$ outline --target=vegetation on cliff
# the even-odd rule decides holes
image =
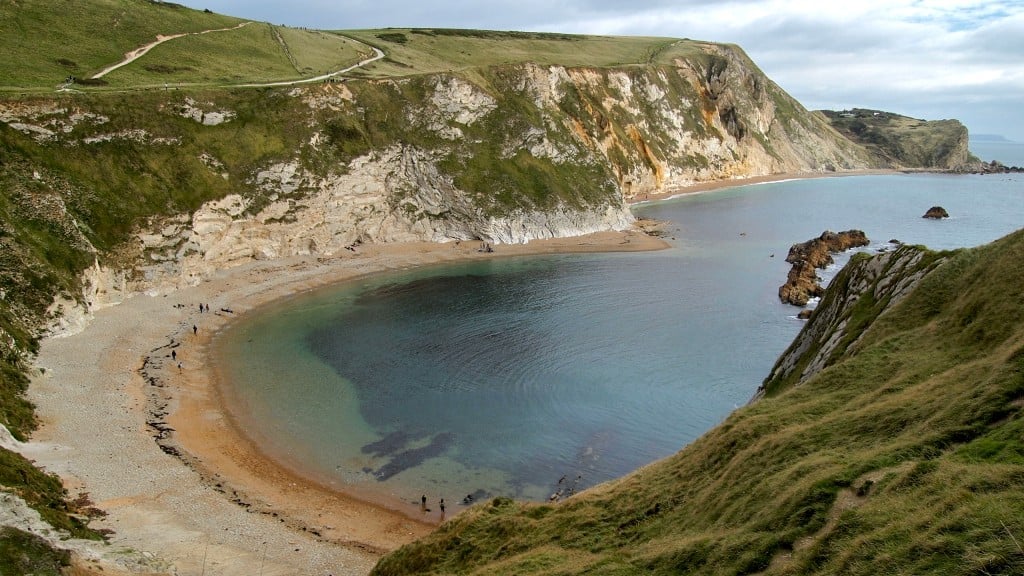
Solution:
[[[837,111],[822,111],[836,130],[871,152],[880,165],[892,168],[938,168],[960,171],[972,171],[978,168],[979,162],[969,153],[967,128],[957,120],[941,120],[927,121],[876,110],[855,108],[851,110]]]
[[[0,320],[3,379],[2,421],[21,439],[32,429],[31,410],[18,396],[27,383],[18,359],[35,351],[35,339],[55,296],[87,305],[80,286],[82,271],[95,264],[130,269],[139,262],[168,256],[142,253],[136,234],[188,217],[206,202],[239,193],[247,203],[243,217],[253,217],[273,202],[289,202],[290,211],[273,219],[297,218],[303,198],[324,178],[347,171],[352,161],[395,148],[437,168],[436,187],[425,191],[422,169],[391,189],[379,209],[422,219],[497,217],[551,209],[620,206],[622,197],[678,182],[734,175],[738,172],[858,166],[857,151],[830,132],[760,73],[738,48],[684,40],[435,30],[357,31],[350,36],[385,47],[390,57],[360,73],[375,80],[295,88],[162,89],[169,74],[161,63],[191,46],[191,35],[161,44],[138,60],[105,76],[108,87],[80,86],[68,93],[24,95],[23,91],[51,90],[68,72],[86,78],[159,35],[232,28],[200,36],[217,58],[204,59],[206,65],[234,70],[245,81],[256,81],[288,52],[291,63],[311,61],[335,40],[284,29],[259,38],[257,49],[235,37],[257,25],[234,28],[243,21],[167,4],[136,0],[98,0],[54,3],[31,0],[0,6],[0,18],[24,33],[0,37],[8,58],[3,76],[12,87],[0,101],[0,243]],[[446,192],[451,188],[464,196],[463,206],[443,205],[429,212],[417,196]],[[298,175],[289,187],[259,180],[262,170],[294,164]],[[342,56],[346,64],[361,56],[353,49]],[[157,86],[155,90],[125,91],[125,87]],[[304,77],[301,64],[292,77]]]
[[[244,208],[231,216],[269,226],[302,218],[309,211],[305,200],[361,163],[393,162],[379,171],[383,195],[362,215],[348,223],[347,235],[371,238],[369,223],[397,213],[411,227],[426,221],[468,221],[465,234],[480,234],[481,223],[556,210],[622,209],[622,199],[695,181],[787,171],[832,171],[873,165],[864,149],[836,133],[820,115],[810,114],[762,73],[737,46],[664,38],[624,38],[469,30],[395,29],[341,33],[303,30],[257,23],[149,0],[22,0],[0,4],[0,22],[13,33],[0,36],[0,162],[0,421],[22,440],[36,425],[31,406],[22,396],[28,384],[27,363],[36,350],[41,328],[64,311],[53,302],[91,307],[82,272],[95,266],[121,270],[132,280],[144,275],[140,267],[177,259],[196,247],[187,240],[155,251],[143,239],[173,227],[192,235],[192,217],[207,203],[237,194]],[[56,526],[83,532],[59,484],[16,454],[0,449],[2,487],[21,494]],[[388,57],[350,74],[350,82],[290,87],[240,87],[248,83],[304,79],[352,65],[370,54],[370,45],[383,49]],[[637,539],[649,516],[653,531],[673,501],[655,502],[616,530]],[[780,538],[737,536],[730,545],[739,551],[774,549],[793,539],[789,531]],[[90,81],[92,77],[163,35],[178,35],[133,62]],[[713,557],[712,535],[688,535]],[[521,506],[502,501],[493,507],[502,517]],[[567,548],[597,555],[578,542]],[[527,514],[547,516],[548,507]],[[627,511],[629,501],[611,505]]]
[[[827,367],[806,379],[772,381],[764,398],[742,409],[674,456],[555,505],[517,503],[500,499],[478,505],[443,526],[432,536],[394,552],[380,562],[374,574],[729,574],[1015,574],[1024,570],[1024,417],[1024,313],[1019,304],[1024,295],[1024,235],[1024,230],[980,248],[937,254],[912,247],[901,247],[915,264],[896,271],[862,276],[846,272],[834,281],[825,295],[850,290],[856,312],[849,335],[831,354]],[[870,296],[923,270],[931,270],[894,306]],[[855,257],[870,270],[871,256]],[[814,329],[816,314],[804,330]]]

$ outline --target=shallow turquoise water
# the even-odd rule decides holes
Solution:
[[[1024,225],[1024,177],[915,175],[815,179],[742,187],[636,207],[637,214],[671,222],[672,249],[651,253],[545,256],[452,265],[379,276],[286,301],[266,312],[243,319],[219,339],[219,363],[231,379],[231,393],[244,426],[271,453],[327,483],[375,496],[417,503],[421,494],[457,503],[470,493],[544,499],[555,491],[581,488],[612,479],[680,449],[747,401],[801,326],[793,308],[779,303],[775,294],[789,267],[783,260],[790,245],[831,230],[864,229],[876,250],[892,239],[943,249],[984,244]],[[920,217],[932,205],[943,205],[952,217],[941,222]]]

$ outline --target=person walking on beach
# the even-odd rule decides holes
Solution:
[[[441,498],[439,504],[440,508],[441,514],[443,517],[445,513],[445,503],[443,498]]]
[[[427,498],[424,493],[421,497],[421,510],[425,511],[426,510],[426,506]]]
[[[197,326],[195,325],[192,326],[194,335],[198,334],[197,333]]]

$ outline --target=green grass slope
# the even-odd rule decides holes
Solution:
[[[6,56],[0,62],[0,90],[51,90],[71,74],[88,86],[120,88],[174,85],[200,85],[266,82],[307,78],[344,68],[371,54],[367,47],[335,33],[290,28],[255,22],[236,28],[246,20],[186,8],[177,4],[147,0],[1,0],[0,5],[0,52]],[[159,44],[139,59],[90,83],[87,79],[124,59],[124,54],[157,40],[157,36],[188,35]]]
[[[465,72],[493,66],[527,62],[548,65],[607,67],[644,64],[661,61],[673,54],[697,55],[694,43],[667,38],[621,37],[441,29],[405,29],[365,30],[340,33],[291,28],[256,22],[237,28],[245,20],[150,0],[1,0],[0,5],[0,27],[9,33],[0,35],[0,51],[6,56],[0,64],[0,90],[51,90],[71,74],[81,81],[120,61],[126,53],[153,42],[159,36],[189,34],[156,46],[141,58],[85,86],[117,88],[162,87],[164,83],[179,85],[204,85],[270,82],[315,76],[344,68],[370,55],[366,44],[378,46],[387,52],[387,59],[352,74],[372,78],[399,77],[457,71]]]
[[[5,55],[0,61],[0,88],[53,88],[70,74],[83,78],[123,59],[125,53],[155,40],[157,35],[199,31],[235,26],[244,20],[188,9],[175,4],[142,0],[1,0],[0,5],[0,27],[6,32],[0,35],[0,52]]]
[[[845,574],[1024,574],[1024,306],[1024,230],[987,246],[951,254],[907,298],[866,325],[860,341],[841,360],[798,387],[780,387],[763,400],[735,412],[727,420],[676,455],[556,505],[517,503],[502,498],[473,507],[422,541],[404,547],[381,560],[373,574]]]
[[[618,37],[544,33],[446,29],[387,29],[347,31],[348,35],[380,48],[388,54],[386,58],[361,70],[360,75],[376,78],[459,71],[498,65],[517,64],[527,62],[544,65],[604,67],[646,64],[681,41],[669,38],[645,37]]]

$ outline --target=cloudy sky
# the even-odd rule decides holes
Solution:
[[[1024,143],[1024,0],[859,0],[826,3],[815,0],[571,0],[491,0],[485,3],[459,0],[183,0],[191,7],[280,24],[325,29],[404,27],[432,27],[678,37],[739,44],[770,77],[810,109],[874,108],[930,120],[956,118],[965,123],[972,134],[997,134]]]

